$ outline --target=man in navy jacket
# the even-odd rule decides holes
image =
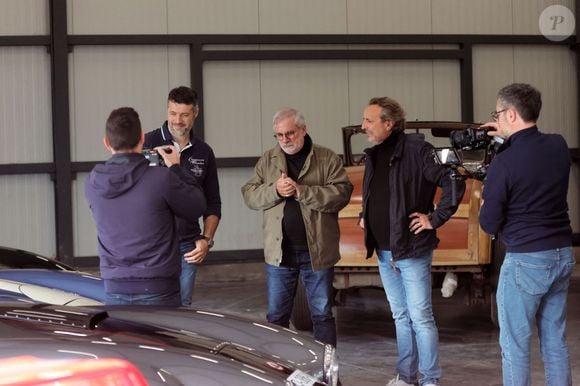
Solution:
[[[493,121],[484,125],[496,128],[489,134],[500,136],[506,141],[490,165],[483,193],[484,203],[480,213],[480,225],[488,234],[499,234],[506,247],[506,255],[501,268],[497,293],[497,298],[502,354],[503,384],[507,386],[531,386],[530,371],[530,340],[535,324],[538,331],[545,370],[546,385],[572,385],[567,345],[565,336],[567,295],[570,279],[575,263],[571,247],[571,230],[567,202],[568,184],[571,161],[567,143],[561,135],[540,133],[536,125],[542,105],[540,92],[528,84],[511,84],[501,89],[497,95],[496,111],[492,112]]]
[[[149,161],[141,154],[144,138],[138,113],[130,107],[123,107],[112,111],[106,123],[105,146],[113,155],[110,159],[94,168],[85,182],[85,193],[97,227],[101,277],[105,280],[106,304],[140,304],[174,306],[180,306],[180,291],[178,278],[180,274],[179,247],[175,224],[175,216],[194,222],[207,209],[204,195],[193,178],[182,171],[178,152],[171,146],[164,146],[159,152],[169,168],[149,167]]]
[[[207,208],[203,216],[203,231],[197,219],[193,221],[178,218],[177,229],[180,244],[182,272],[180,279],[182,305],[187,306],[191,304],[197,269],[198,264],[203,262],[214,243],[214,238],[221,216],[221,202],[216,161],[213,151],[209,145],[192,134],[194,122],[199,113],[198,95],[191,88],[184,86],[173,88],[169,93],[167,103],[167,119],[161,127],[145,134],[145,148],[152,148],[167,145],[174,145],[180,156],[182,170],[197,180],[206,198]]]

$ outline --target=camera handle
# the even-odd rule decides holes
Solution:
[[[467,179],[467,176],[463,175],[458,172],[456,167],[452,167],[450,175],[451,183],[452,199],[451,197],[452,205],[452,206],[456,206],[458,203],[456,187],[457,185],[457,181],[462,181]]]

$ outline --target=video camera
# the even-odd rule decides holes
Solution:
[[[437,163],[453,170],[452,178],[461,179],[472,178],[483,181],[487,173],[487,168],[503,139],[497,136],[489,136],[487,133],[496,129],[489,127],[469,127],[462,130],[455,130],[450,132],[450,142],[452,147],[434,149],[434,156]]]
[[[149,162],[149,166],[166,166],[164,160],[161,155],[160,155],[156,149],[144,149],[143,148],[142,153]],[[169,153],[172,151],[166,151],[171,149],[169,149],[168,149],[163,150]]]

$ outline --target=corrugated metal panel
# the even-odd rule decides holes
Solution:
[[[576,73],[575,53],[567,47],[556,46],[552,47],[546,46],[515,46],[514,51],[515,82],[531,83],[542,92],[543,105],[538,124],[543,130],[562,134],[567,140],[571,147],[574,143],[578,144],[578,135],[577,118],[578,112],[577,83],[572,81]]]
[[[79,173],[73,183],[72,189],[74,232],[73,238],[74,242],[74,256],[94,256],[98,255],[97,250],[97,240],[96,227],[93,220],[91,212],[85,197],[84,188],[85,180],[89,173]]]
[[[250,34],[259,33],[258,8],[258,0],[167,0],[168,29],[168,33],[175,34]]]
[[[412,1],[404,0],[367,0],[363,1],[359,0],[347,0],[347,32],[352,34],[429,34],[432,30],[431,10],[432,4],[432,0],[416,0]],[[433,6],[440,0],[436,0]]]
[[[40,47],[0,47],[0,138],[0,163],[17,163],[52,162],[52,133],[51,110],[50,73],[50,59],[45,49]]]
[[[0,245],[29,250],[48,256],[54,256],[56,252],[55,237],[55,217],[53,184],[48,175],[25,175],[21,176],[0,176],[0,216]]]
[[[513,34],[513,12],[511,0],[488,0],[484,1],[474,0],[432,0],[432,28],[431,32],[434,34]]]
[[[206,141],[211,145],[217,157],[233,157],[254,156],[261,153],[262,146],[262,139],[260,121],[260,71],[258,62],[207,62],[204,66],[204,95],[205,137]]]
[[[502,87],[514,81],[514,55],[512,46],[492,46],[478,45],[473,48],[473,78],[474,100],[474,120],[481,122],[486,122],[490,120],[490,112],[495,110],[495,103],[498,90]]]
[[[552,5],[559,5],[564,6],[574,12],[575,6],[575,0],[512,0],[513,4],[513,30],[514,34],[540,34],[539,23],[539,17],[546,8]]]
[[[363,111],[370,98],[377,96],[389,96],[400,102],[407,114],[407,120],[426,120],[433,119],[434,113],[433,66],[432,61],[409,61],[394,60],[390,61],[352,61],[349,65],[350,116],[354,118],[353,124],[360,123]]]
[[[70,34],[163,34],[168,33],[167,18],[167,5],[165,0],[68,0],[68,26]]]
[[[49,31],[48,4],[48,0],[5,0],[0,2],[0,35],[47,35]]]
[[[123,106],[132,106],[139,112],[144,132],[160,126],[166,118],[166,100],[170,88],[180,84],[189,84],[189,71],[188,63],[178,61],[188,56],[186,47],[174,47],[170,50],[164,46],[117,46],[113,47],[99,46],[75,47],[71,62],[71,76],[73,88],[71,92],[71,120],[72,160],[77,161],[105,160],[109,155],[101,144],[104,133],[104,125],[111,110]]]
[[[232,250],[259,249],[263,248],[262,227],[262,212],[251,210],[245,205],[241,192],[241,188],[253,174],[253,168],[219,169],[220,191],[222,202],[222,218],[216,236],[216,250]]]
[[[259,32],[263,34],[342,34],[347,33],[347,13],[346,0],[319,0],[315,1],[307,0],[295,0],[291,1],[281,0],[259,0]]]
[[[348,119],[348,72],[347,62],[343,61],[276,61],[261,63],[261,112],[263,151],[275,145],[273,138],[272,117],[279,108],[290,107],[296,108],[304,113],[308,130],[314,141],[337,152],[342,153],[342,142],[339,129]]]

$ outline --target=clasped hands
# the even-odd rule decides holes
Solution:
[[[279,178],[276,183],[276,189],[278,194],[282,197],[286,198],[296,196],[294,197],[299,197],[300,193],[300,189],[298,184],[283,172],[282,172]]]

